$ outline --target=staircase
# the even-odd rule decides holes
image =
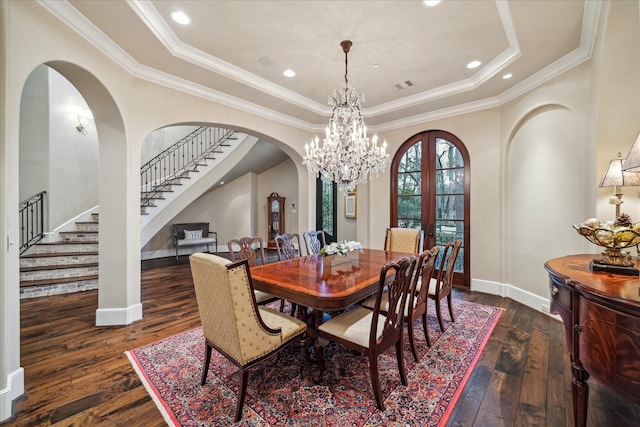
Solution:
[[[98,214],[94,213],[90,222],[75,222],[75,230],[59,232],[60,240],[56,242],[39,242],[28,248],[20,258],[20,298],[24,299],[98,289]],[[185,180],[191,180],[193,175],[210,167],[215,167],[215,160],[221,161],[230,151],[230,143],[239,139],[237,132],[218,128],[200,127],[154,158],[141,168],[141,215],[149,217],[149,208],[155,208],[157,201],[172,202],[166,199],[168,193],[177,193],[176,189],[184,185]]]
[[[94,213],[90,222],[75,222],[76,230],[60,232],[60,240],[56,242],[45,243],[41,242],[31,247],[20,259],[20,298],[22,299],[90,290],[98,288],[98,213]]]

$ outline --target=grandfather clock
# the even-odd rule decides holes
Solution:
[[[285,197],[280,197],[276,192],[269,194],[267,206],[268,212],[267,218],[268,224],[268,248],[276,248],[274,237],[278,234],[284,234],[285,210]]]

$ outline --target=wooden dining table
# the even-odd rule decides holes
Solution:
[[[318,254],[305,256],[283,261],[252,267],[250,271],[255,289],[269,293],[303,307],[310,308],[319,313],[333,312],[343,310],[374,293],[377,289],[382,267],[388,262],[398,261],[403,258],[417,255],[412,253],[394,252],[376,249],[364,249],[359,255],[359,260],[332,266],[325,265],[323,255]]]

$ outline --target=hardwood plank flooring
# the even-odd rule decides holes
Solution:
[[[143,261],[142,284],[142,301],[144,318],[131,325],[114,327],[94,327],[98,291],[90,291],[21,301],[21,365],[25,370],[26,395],[17,401],[15,417],[5,424],[12,426],[164,426],[165,422],[132,367],[124,352],[198,326],[200,322],[188,262],[185,256],[177,265],[173,259]],[[454,290],[455,298],[501,307],[505,310],[474,370],[447,425],[452,426],[572,426],[573,416],[565,410],[571,403],[570,374],[562,324],[555,319],[508,299],[482,293]],[[590,379],[589,426],[640,426],[640,406],[632,404]]]

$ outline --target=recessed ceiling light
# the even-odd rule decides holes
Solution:
[[[510,79],[513,75],[512,73],[508,73],[504,75],[501,77],[504,79]]]
[[[473,69],[479,67],[482,63],[482,62],[478,60],[475,60],[468,63],[466,67],[469,69]]]
[[[296,75],[295,71],[294,71],[290,69],[286,69],[283,73],[283,75],[290,78],[295,76]]]
[[[380,67],[380,65],[376,63],[374,63],[373,65],[372,63],[372,68],[375,69],[379,69]]]
[[[225,182],[224,181],[220,181],[220,185],[223,185]]]
[[[422,0],[422,2],[423,6],[428,8],[436,6],[442,2],[442,0]]]
[[[171,14],[172,19],[176,22],[183,25],[187,25],[191,23],[191,20],[188,15],[187,15],[183,12],[179,10],[175,11],[174,10]]]

